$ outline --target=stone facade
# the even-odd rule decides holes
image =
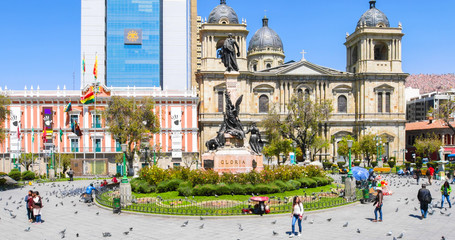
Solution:
[[[227,33],[233,33],[240,47],[241,55],[238,59],[240,74],[238,78],[237,89],[238,96],[243,95],[243,100],[239,117],[245,128],[254,123],[258,123],[267,116],[268,111],[273,105],[283,116],[287,111],[286,107],[292,96],[300,92],[308,94],[313,101],[332,100],[334,110],[328,122],[324,123],[322,134],[325,138],[334,140],[330,147],[316,157],[320,159],[337,160],[337,144],[343,136],[350,135],[360,137],[366,134],[380,135],[387,137],[385,155],[392,156],[393,152],[405,148],[405,80],[408,75],[401,71],[401,28],[390,28],[382,26],[365,26],[357,27],[354,33],[348,36],[345,44],[347,49],[347,72],[332,69],[314,64],[302,58],[300,62],[293,62],[256,72],[252,71],[246,60],[247,47],[245,43],[245,39],[248,33],[245,21],[241,24],[225,24],[203,23],[201,31],[202,47],[202,65],[201,70],[197,75],[201,103],[199,107],[200,137],[200,148],[202,152],[207,150],[204,143],[215,136],[223,120],[224,104],[222,94],[226,89],[226,82],[224,76],[225,68],[216,54],[216,42],[227,37]],[[375,60],[374,55],[374,45],[377,41],[387,47],[385,59]],[[352,58],[353,46],[357,46],[357,58],[355,62]]]

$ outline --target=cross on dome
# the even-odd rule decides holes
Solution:
[[[306,61],[305,56],[306,53],[309,53],[304,51],[306,50],[302,50],[302,52],[299,52],[302,54],[302,58],[301,61]]]

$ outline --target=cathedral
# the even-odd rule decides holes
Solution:
[[[228,87],[225,77],[226,69],[218,55],[220,45],[231,33],[238,44],[240,55],[236,58],[239,70],[236,87],[238,96],[243,95],[239,118],[246,129],[254,123],[259,124],[267,115],[272,105],[281,114],[287,114],[287,105],[293,95],[301,93],[308,94],[313,101],[330,100],[334,109],[329,119],[323,126],[322,136],[331,140],[331,146],[316,155],[314,159],[336,161],[341,158],[337,153],[337,144],[344,136],[351,135],[359,138],[369,133],[385,138],[383,156],[396,156],[398,162],[403,162],[403,157],[396,153],[405,149],[405,124],[406,120],[405,103],[405,80],[408,74],[402,72],[401,53],[402,26],[391,27],[387,16],[376,7],[376,1],[370,1],[369,9],[361,16],[352,34],[347,34],[345,43],[346,51],[346,70],[342,71],[314,64],[303,58],[299,61],[285,62],[285,55],[283,43],[279,35],[269,27],[269,20],[266,16],[262,20],[262,28],[256,31],[249,42],[246,41],[249,32],[245,21],[240,21],[234,9],[228,6],[225,0],[221,0],[219,5],[214,8],[206,21],[202,21],[200,32],[201,49],[201,69],[196,75],[200,99],[199,111],[200,145],[201,152],[208,151],[204,143],[215,136],[223,120],[224,103],[224,93]]]

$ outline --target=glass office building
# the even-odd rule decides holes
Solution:
[[[162,36],[162,7],[161,0],[107,0],[106,6],[106,85],[117,87],[162,87]]]

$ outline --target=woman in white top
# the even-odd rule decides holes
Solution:
[[[304,209],[301,200],[298,196],[296,196],[293,198],[292,217],[292,231],[290,237],[291,239],[295,234],[295,225],[296,221],[298,221],[299,231],[298,236],[301,236],[302,228],[302,221]]]
[[[33,203],[33,214],[35,217],[35,223],[42,223],[41,216],[42,200],[40,196],[39,197],[39,192],[35,191],[35,196],[33,198],[34,205]]]

